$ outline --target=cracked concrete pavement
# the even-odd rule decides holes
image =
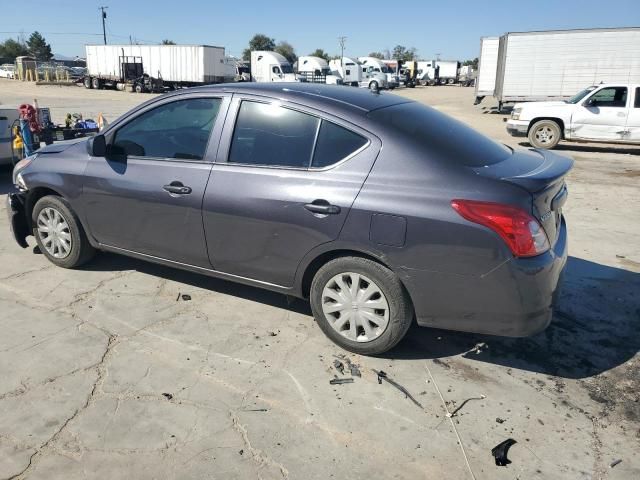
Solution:
[[[11,239],[4,211],[0,215],[0,479],[197,478],[325,479],[330,478],[627,479],[640,477],[640,376],[639,369],[640,277],[638,148],[570,145],[561,147],[578,160],[569,180],[570,197],[566,208],[571,251],[558,313],[548,331],[528,339],[509,339],[417,328],[393,351],[379,359],[349,355],[363,373],[351,384],[332,386],[334,356],[344,353],[323,336],[312,320],[307,304],[272,293],[103,253],[85,268],[71,271],[52,267],[43,256],[18,247]],[[431,104],[514,146],[518,140],[506,136],[500,115],[492,114],[490,103],[472,108],[472,89],[445,87],[400,92]],[[21,95],[28,98],[66,95],[79,112],[91,109],[90,98],[106,98],[121,111],[149,96],[29,86]],[[423,411],[388,384],[378,384],[372,369],[383,370],[408,389],[424,407]],[[518,442],[509,450],[510,466],[497,468],[489,451],[510,436]],[[450,419],[445,416],[468,397],[486,396],[468,403]],[[0,195],[11,189],[7,171],[0,173]],[[21,100],[20,96],[7,96],[0,83],[0,101]],[[180,293],[191,295],[192,301],[176,300]]]

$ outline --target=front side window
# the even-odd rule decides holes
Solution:
[[[228,162],[240,164],[302,168],[308,168],[310,163],[314,144],[320,120],[316,117],[276,105],[247,101],[243,101],[240,107],[232,139]]]
[[[274,66],[273,68],[272,66],[272,72],[276,74],[280,74],[281,72],[279,67],[278,66]]]
[[[627,87],[607,87],[596,92],[587,102],[588,106],[597,107],[626,107],[627,91]]]
[[[127,155],[159,158],[203,160],[209,137],[221,104],[221,98],[194,98],[167,103],[144,113],[117,130],[111,146],[114,152]]]
[[[640,87],[637,87],[635,93],[634,109],[635,108],[640,108]]]

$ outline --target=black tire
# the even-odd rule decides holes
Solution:
[[[90,89],[92,88],[92,79],[89,77],[85,77],[83,81],[85,88]]]
[[[41,198],[36,203],[32,212],[32,216],[33,234],[36,239],[40,251],[55,265],[65,268],[75,268],[89,261],[95,254],[95,250],[88,241],[86,234],[80,222],[66,200],[57,196],[50,195]],[[71,239],[69,253],[62,258],[56,257],[45,247],[43,234],[38,230],[38,218],[41,212],[46,209],[52,209],[58,212],[64,220],[68,226],[68,233]]]
[[[92,88],[97,89],[101,89],[103,88],[103,84],[101,80],[98,78],[93,78],[92,81]]]
[[[397,276],[390,270],[384,266],[369,259],[358,257],[341,257],[330,261],[320,268],[313,278],[310,291],[310,302],[313,314],[322,331],[335,343],[347,350],[361,355],[374,355],[383,353],[394,347],[405,335],[413,321],[414,315],[412,303],[407,292]],[[372,340],[362,342],[351,340],[334,329],[323,310],[323,290],[336,276],[352,272],[368,278],[378,287],[388,304],[388,322],[386,328],[376,337]],[[335,322],[337,317],[332,317]]]
[[[529,130],[528,134],[529,144],[535,148],[544,149],[551,149],[555,147],[561,139],[562,133],[560,125],[556,122],[552,120],[540,120],[532,125]]]
[[[371,81],[369,84],[369,89],[372,91],[378,91],[379,89],[378,82],[376,81]]]
[[[144,93],[144,86],[140,84],[136,84],[135,87],[135,92],[138,93]]]

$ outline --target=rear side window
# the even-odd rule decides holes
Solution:
[[[308,168],[310,163],[314,144],[320,121],[317,117],[292,110],[277,105],[246,101],[241,103],[233,135],[228,162],[251,165],[275,166],[301,168]]]
[[[118,129],[112,143],[113,153],[144,157],[203,160],[210,134],[221,104],[221,98],[193,98],[166,103],[142,114]]]
[[[312,163],[312,167],[317,168],[323,168],[334,164],[347,157],[365,145],[369,140],[351,131],[330,122],[323,120],[318,137]]]
[[[635,91],[635,95],[634,108],[640,108],[640,87],[637,87]]]
[[[433,155],[445,162],[472,167],[479,167],[496,163],[504,160],[511,154],[511,150],[505,146],[494,141],[459,121],[434,109],[415,102],[408,102],[374,110],[368,114],[369,118],[378,123],[385,128],[398,134],[408,142],[420,145],[427,155]]]

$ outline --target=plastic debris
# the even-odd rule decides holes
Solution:
[[[454,416],[460,410],[465,406],[465,404],[472,400],[481,400],[486,398],[486,396],[485,395],[481,395],[478,397],[472,397],[468,398],[465,400],[456,408],[451,412],[446,414],[446,416],[450,418]]]
[[[505,422],[506,420],[499,417],[497,417],[496,420],[497,423],[501,424]]]
[[[387,373],[383,371],[371,370],[377,375],[378,383],[381,384],[384,379],[388,383],[393,386],[404,394],[406,398],[410,399],[415,405],[424,410],[424,407],[409,393],[407,389],[392,379],[388,377]]]
[[[353,377],[341,378],[335,377],[328,382],[332,385],[342,384],[353,383],[354,381]]]
[[[507,457],[508,451],[511,446],[517,442],[513,439],[509,438],[494,447],[491,452],[495,459],[495,464],[498,466],[505,466],[512,463]]]
[[[610,465],[610,468],[613,468],[622,462],[622,459],[616,459],[618,460],[614,460]]]
[[[339,371],[343,376],[344,374],[344,366],[343,362],[337,359],[333,361],[333,364],[334,368]]]
[[[189,301],[191,300],[191,296],[187,294],[182,294],[181,298],[182,298],[183,301]]]
[[[163,395],[167,400],[171,400],[173,397],[174,396],[170,393],[162,393],[162,397]]]

